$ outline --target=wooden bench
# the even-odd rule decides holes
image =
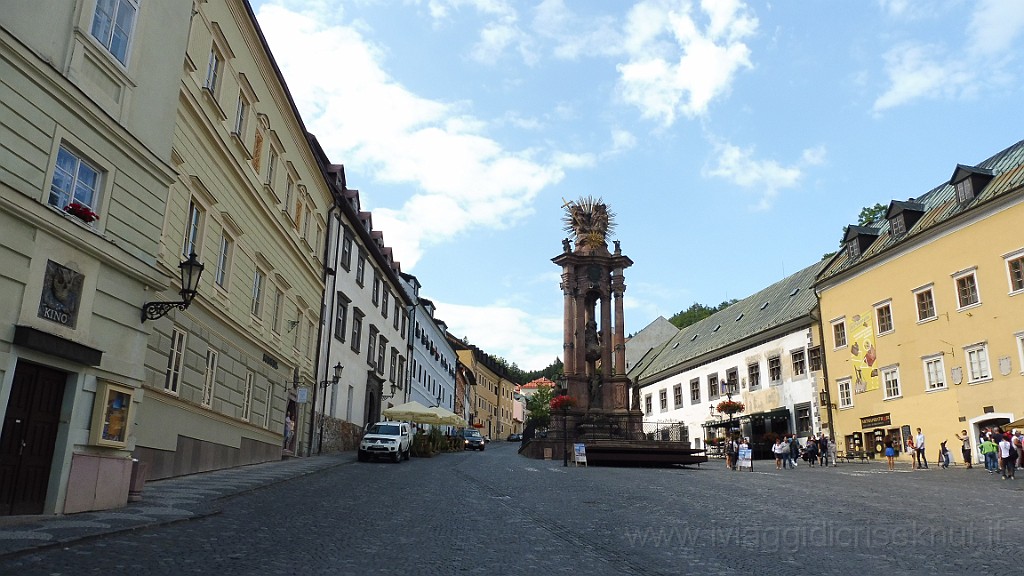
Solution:
[[[848,463],[852,463],[855,461],[866,462],[868,461],[868,457],[866,453],[862,451],[851,451],[847,452],[837,452],[837,460],[844,460]]]

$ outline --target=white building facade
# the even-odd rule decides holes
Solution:
[[[455,380],[457,356],[446,337],[447,327],[443,321],[435,317],[435,308],[433,302],[418,295],[421,286],[415,276],[402,274],[405,289],[413,303],[411,318],[413,329],[410,335],[410,348],[409,399],[427,406],[439,406],[455,412],[457,402]]]

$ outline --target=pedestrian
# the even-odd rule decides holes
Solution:
[[[1010,479],[1014,479],[1014,474],[1016,466],[1017,456],[1016,449],[1010,439],[1013,437],[1007,433],[999,443],[999,451],[1001,464],[1002,476],[1002,480]]]
[[[781,436],[776,438],[775,443],[772,448],[775,459],[777,470],[783,470],[783,461],[788,453],[789,447],[783,442],[783,438]]]
[[[885,454],[887,461],[888,471],[895,471],[895,451],[893,445],[893,440],[890,435],[885,438]]]
[[[828,437],[828,443],[829,459],[831,460],[833,468],[837,466],[838,458],[838,446],[834,437]]]
[[[925,442],[925,436],[920,428],[917,428],[917,434],[915,440],[915,446],[917,451],[917,455],[919,460],[918,464],[920,468],[928,469],[928,465],[925,451],[926,447]]]
[[[727,467],[732,470],[735,471],[737,467],[739,444],[736,438],[734,437],[729,439],[726,452],[727,460]]]
[[[962,430],[963,431],[955,436],[962,444],[962,454],[966,469],[972,469],[972,452],[969,437],[966,430]]]
[[[918,469],[917,451],[915,445],[914,439],[912,437],[908,437],[906,441],[906,450],[907,454],[911,457],[912,469]]]
[[[818,449],[817,443],[813,436],[809,436],[805,445],[804,457],[810,467],[813,467],[817,461]]]
[[[821,467],[827,467],[828,463],[828,447],[829,443],[827,438],[822,431],[818,440],[818,447],[819,463]]]
[[[291,412],[287,412],[285,417],[284,436],[284,449],[288,451],[291,447],[291,439],[293,435],[294,431],[294,422],[291,416]]]
[[[789,435],[790,459],[794,468],[798,466],[798,462],[800,457],[801,447],[798,438],[794,435]]]
[[[946,445],[948,440],[943,440],[940,444],[940,448],[938,460],[939,465],[944,469],[948,469],[951,460],[950,453]]]
[[[993,440],[992,434],[988,434],[984,439],[979,449],[985,461],[986,470],[991,474],[995,472],[997,468],[997,463],[996,463],[998,448],[997,444]]]

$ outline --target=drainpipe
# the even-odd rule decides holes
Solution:
[[[816,286],[813,289],[816,299],[816,305],[811,311],[810,316],[817,321],[819,334],[819,344],[822,349],[822,353],[821,358],[822,362],[823,384],[827,393],[826,396],[827,404],[826,406],[830,435],[835,443],[839,441],[839,435],[835,427],[835,423],[833,417],[832,400],[827,367],[827,362],[825,352],[825,342],[821,315],[820,294]],[[819,391],[815,390],[816,395]]]
[[[327,316],[326,324],[330,327],[334,316],[329,312],[333,309],[336,290],[332,290],[331,299],[331,309],[324,309],[327,302],[327,277],[333,277],[336,285],[336,275],[338,254],[339,250],[335,249],[334,268],[328,266],[331,244],[331,230],[335,211],[341,208],[338,196],[335,192],[333,186],[329,185],[332,193],[333,203],[327,214],[327,220],[328,224],[324,246],[322,278],[322,289],[320,306],[321,318],[318,323],[317,342],[315,365],[314,383],[311,408],[311,415],[308,433],[308,445],[307,456],[311,456],[316,425],[316,407],[320,385],[319,376],[321,372],[321,357],[329,365],[331,346],[333,338],[329,335],[325,354],[321,354],[323,347],[324,320],[323,315]],[[326,381],[328,368],[324,365],[323,372]],[[321,454],[322,446],[318,446],[317,453]],[[340,217],[338,223],[339,233],[341,226]],[[324,392],[325,396],[327,391],[325,386]]]

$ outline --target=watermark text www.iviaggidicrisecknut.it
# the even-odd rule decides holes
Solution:
[[[851,526],[821,521],[798,526],[747,526],[710,524],[699,526],[684,524],[676,526],[633,526],[625,528],[625,538],[631,547],[736,547],[765,552],[795,552],[816,548],[843,548],[873,550],[888,546],[902,547],[937,546],[968,548],[994,546],[1007,542],[1008,528],[999,521],[950,525],[927,524],[915,522],[897,525]]]

